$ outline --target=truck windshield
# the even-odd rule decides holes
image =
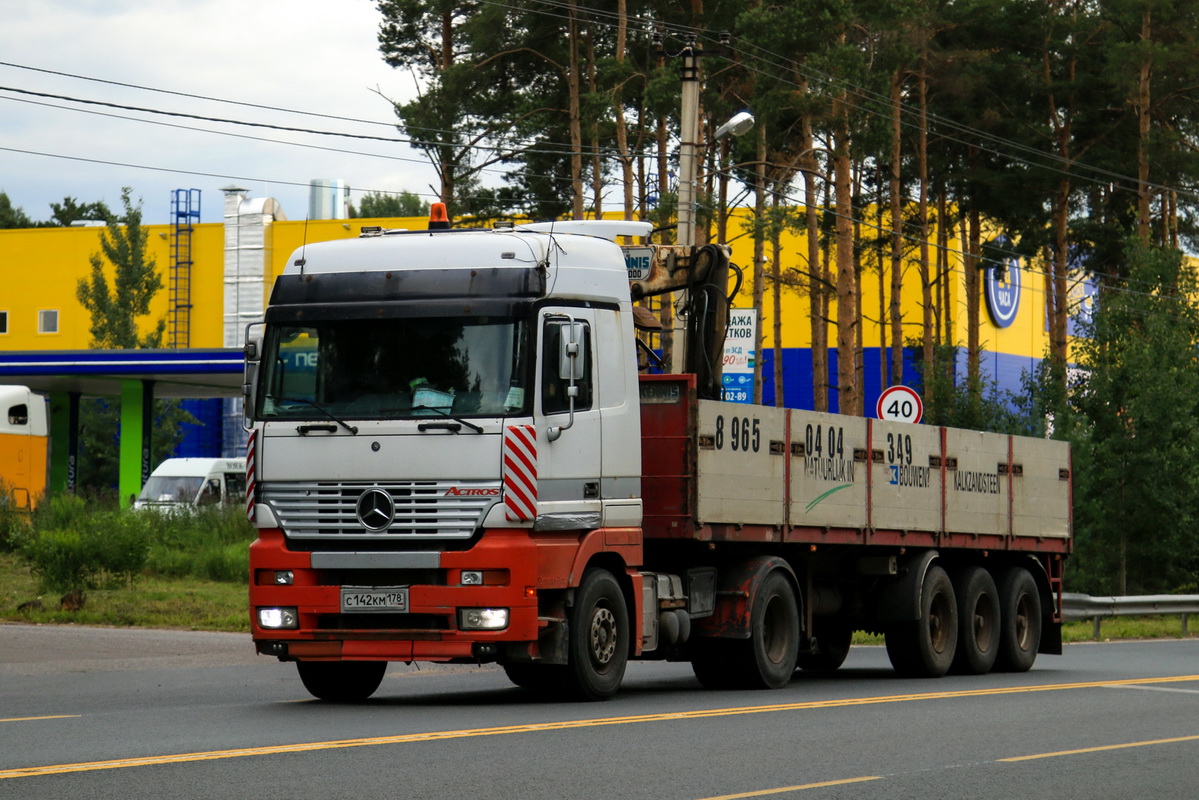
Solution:
[[[498,416],[523,414],[526,408],[525,323],[513,317],[469,316],[330,320],[284,323],[268,326],[260,374],[257,415],[261,419],[380,419],[425,416]]]

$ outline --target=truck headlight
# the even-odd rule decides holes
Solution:
[[[257,611],[258,624],[265,629],[298,629],[298,615],[296,607],[259,607]]]
[[[508,627],[509,609],[505,608],[468,608],[459,610],[458,615],[459,629],[464,630],[500,630]]]

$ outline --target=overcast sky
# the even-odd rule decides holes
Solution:
[[[71,195],[82,203],[101,200],[118,210],[121,186],[130,186],[142,203],[146,223],[168,223],[172,189],[201,189],[202,222],[217,222],[222,216],[223,187],[237,183],[253,197],[276,197],[289,219],[304,219],[308,208],[308,184],[311,179],[342,178],[351,186],[355,203],[365,191],[411,191],[428,196],[436,177],[421,154],[404,143],[296,133],[85,104],[81,100],[245,122],[399,139],[388,98],[407,99],[415,93],[412,77],[383,63],[376,43],[380,15],[370,0],[5,0],[0,38],[0,144],[0,189],[34,221],[51,216],[50,204]],[[185,97],[169,92],[361,120],[356,122]]]

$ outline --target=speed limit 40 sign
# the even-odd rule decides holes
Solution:
[[[918,423],[922,420],[923,406],[919,394],[907,386],[898,385],[886,389],[879,397],[876,408],[876,417],[882,420],[901,422]]]

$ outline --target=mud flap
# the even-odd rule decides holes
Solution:
[[[1053,621],[1051,616],[1043,617],[1040,643],[1038,649],[1038,653],[1050,655],[1062,655],[1062,635],[1061,631],[1062,623]]]
[[[693,621],[694,629],[699,636],[721,638],[750,639],[752,631],[751,618],[754,599],[761,584],[767,575],[778,568],[785,571],[798,586],[794,571],[785,560],[776,556],[760,556],[726,570],[720,570],[718,574],[714,614]],[[797,592],[797,604],[802,627],[804,599]]]

